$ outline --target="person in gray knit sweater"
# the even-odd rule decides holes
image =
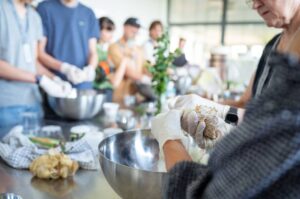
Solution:
[[[207,166],[201,165],[193,162],[186,149],[184,137],[181,132],[182,128],[191,135],[196,134],[189,130],[205,135],[206,121],[204,120],[204,126],[200,125],[203,121],[195,120],[199,124],[191,128],[189,123],[183,126],[182,122],[188,120],[184,110],[171,110],[154,118],[152,122],[152,132],[157,139],[161,148],[164,152],[168,174],[163,186],[164,198],[171,199],[197,198],[212,199],[246,199],[250,198],[275,199],[295,199],[300,198],[300,94],[300,30],[298,27],[285,47],[277,49],[280,53],[271,53],[268,63],[272,69],[272,77],[261,94],[254,97],[247,105],[243,120],[236,128],[216,142]],[[300,0],[288,0],[284,1],[276,0],[253,0],[254,4],[268,2],[269,4],[288,3],[294,2],[299,6],[294,9],[300,8]],[[198,135],[193,139],[208,139]],[[194,103],[189,103],[191,107]]]
[[[215,147],[207,166],[200,165],[189,161],[184,161],[177,164],[169,171],[168,178],[164,185],[164,198],[173,199],[195,198],[224,199],[259,198],[267,199],[300,198],[300,92],[300,62],[295,58],[285,55],[274,54],[272,57],[272,66],[275,70],[273,81],[264,93],[251,101],[248,105],[243,122],[221,141]]]

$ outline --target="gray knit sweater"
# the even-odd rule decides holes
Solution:
[[[183,162],[178,164],[169,172],[167,180],[164,185],[164,198],[171,199],[197,198],[218,199],[245,199],[249,198],[276,199],[299,199],[300,197],[300,65],[297,59],[285,55],[273,54],[271,66],[274,67],[274,77],[270,83],[269,87],[260,96],[253,100],[248,104],[246,113],[243,122],[219,143],[216,146],[212,154],[207,167],[190,162]]]

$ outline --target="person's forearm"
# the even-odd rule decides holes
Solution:
[[[182,141],[170,140],[164,144],[163,148],[165,159],[166,167],[168,171],[177,163],[183,161],[192,161],[192,159],[181,142]]]
[[[45,66],[51,69],[53,69],[57,71],[60,71],[62,63],[62,62],[56,59],[47,53],[45,49],[46,49],[47,42],[47,38],[46,37],[39,41],[38,44],[38,60]]]
[[[13,66],[2,60],[0,60],[0,78],[4,78],[2,79],[17,81],[31,83],[35,83],[36,81],[36,75],[30,72],[22,70]]]
[[[40,62],[37,62],[37,74],[40,75],[45,75],[50,78],[52,79],[55,75],[48,70],[43,66],[42,65]]]
[[[89,50],[88,65],[92,66],[96,68],[98,64],[98,60],[97,47],[97,42],[96,38],[92,38],[90,39],[89,40]]]
[[[238,124],[240,124],[243,120],[244,115],[245,111],[245,109],[239,108],[237,112],[238,116]]]
[[[88,65],[92,66],[96,68],[98,64],[98,57],[97,52],[91,52],[89,56],[88,63]]]
[[[224,105],[228,105],[234,107],[240,108],[244,108],[246,106],[246,102],[245,102],[241,100],[236,100],[238,101],[234,100],[226,100],[218,102]]]
[[[121,82],[124,78],[126,70],[126,68],[128,61],[127,59],[123,59],[123,60],[120,65],[112,76],[109,77],[112,84],[114,88],[117,88],[120,84]]]
[[[62,63],[62,62],[54,58],[45,52],[40,52],[38,58],[41,63],[47,67],[54,70],[59,71],[60,71]]]
[[[130,78],[134,80],[141,80],[142,76],[143,75],[141,71],[137,70],[136,67],[132,61],[131,61],[127,64],[126,69],[126,77]]]

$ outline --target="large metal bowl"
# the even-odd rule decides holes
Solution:
[[[79,120],[88,119],[92,118],[101,111],[103,103],[105,98],[105,94],[99,93],[95,91],[91,90],[88,90],[84,91],[77,91],[75,95],[73,96],[68,97],[64,98],[58,98],[50,96],[48,96],[48,101],[49,105],[54,112],[58,115],[63,118]]]
[[[161,167],[163,162],[159,155],[159,147],[157,141],[152,136],[149,130],[143,130],[141,131],[136,131],[120,133],[105,139],[99,144],[100,162],[102,170],[107,180],[113,189],[124,199],[157,199],[162,198],[162,183],[167,174]]]

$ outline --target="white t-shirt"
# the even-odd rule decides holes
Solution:
[[[154,57],[155,51],[155,42],[151,39],[149,39],[144,45],[144,51],[146,60],[150,62],[151,64],[155,64],[155,55]]]

